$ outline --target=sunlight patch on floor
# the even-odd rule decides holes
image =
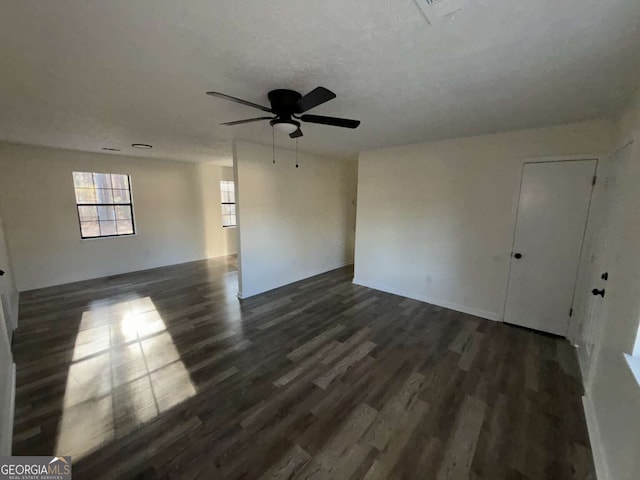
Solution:
[[[74,349],[72,363],[69,369],[55,455],[70,455],[77,460],[107,443],[129,433],[142,424],[151,420],[162,412],[195,395],[196,390],[164,321],[150,297],[119,301],[103,301],[92,303],[90,310],[84,311]]]

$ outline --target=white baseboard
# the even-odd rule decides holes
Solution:
[[[452,303],[432,298],[412,292],[405,292],[376,282],[364,281],[355,277],[352,283],[362,286],[405,297],[417,300],[434,305],[453,310],[490,320],[495,321],[501,321],[501,317],[499,313],[486,311],[462,305]]]
[[[597,480],[611,480],[605,454],[602,443],[599,427],[593,404],[590,398],[586,396],[582,396],[583,407],[588,430],[592,453],[596,471]]]

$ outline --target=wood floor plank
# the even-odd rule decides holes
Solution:
[[[299,445],[294,445],[290,450],[286,452],[282,459],[261,476],[259,480],[287,480],[293,478],[300,469],[310,460],[311,456],[303,449]]]
[[[325,478],[339,478],[333,475],[339,460],[353,445],[355,445],[377,415],[377,411],[365,404],[359,404],[342,424],[331,439],[320,451],[314,458],[295,478],[301,480],[305,480]]]
[[[365,436],[364,441],[369,443],[380,451],[385,449],[391,437],[398,427],[405,412],[410,409],[418,394],[425,384],[425,376],[414,371],[397,393],[383,408],[373,424]]]
[[[350,368],[372,351],[377,346],[374,342],[366,341],[358,346],[349,354],[345,357],[332,368],[324,374],[317,378],[313,383],[323,389],[326,389],[332,381],[341,376]],[[337,345],[333,350],[340,347]]]
[[[379,458],[375,460],[365,476],[365,480],[385,480],[389,478],[391,473],[399,460],[404,449],[406,448],[413,431],[426,413],[429,407],[427,403],[417,398],[408,411],[405,411],[399,421],[392,438],[389,442],[388,446]]]
[[[275,386],[282,386],[287,384],[301,374],[311,366],[317,363],[325,356],[340,344],[335,340],[327,345],[318,352],[304,361],[300,362],[296,366],[273,382]]]
[[[477,441],[484,419],[486,409],[486,405],[482,402],[472,397],[466,396],[462,405],[453,435],[446,448],[443,461],[437,476],[437,480],[462,480],[468,478],[471,465],[475,452]]]
[[[474,331],[470,336],[466,344],[463,349],[459,364],[459,368],[465,371],[469,371],[473,363],[482,343],[484,337],[483,334]]]
[[[466,321],[461,328],[449,348],[450,350],[461,354],[463,350],[465,345],[469,340],[472,334],[477,328],[477,324],[472,321]]]
[[[287,353],[287,358],[292,361],[295,362],[306,356],[341,332],[346,328],[343,325],[339,324],[332,328],[323,332],[320,334],[288,354]]]
[[[323,359],[322,362],[325,365],[329,365],[345,353],[355,346],[361,342],[370,334],[372,330],[368,327],[364,327],[357,332],[343,343],[334,348],[332,352]]]

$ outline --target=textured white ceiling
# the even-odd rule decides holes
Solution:
[[[311,113],[361,119],[361,128],[354,130],[306,124],[300,150],[344,157],[369,148],[576,121],[615,113],[630,96],[640,80],[640,0],[539,0],[532,2],[505,0],[466,0],[467,6],[454,20],[429,26],[414,0],[180,0],[2,0],[0,7],[0,139],[99,152],[102,147],[119,147],[126,153],[200,161],[227,155],[231,138],[271,144],[271,129],[267,122],[226,128],[217,123],[262,115],[260,111],[206,96],[204,91],[216,90],[267,105],[266,93],[273,88],[292,88],[304,93],[321,84],[339,96]],[[132,151],[127,146],[134,142],[153,143],[153,151]],[[279,146],[292,149],[294,142],[286,137],[276,139]]]

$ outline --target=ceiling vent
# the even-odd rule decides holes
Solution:
[[[464,7],[470,3],[470,0],[414,0],[423,13],[430,24],[435,24],[443,21],[452,20],[457,15],[463,11]]]

